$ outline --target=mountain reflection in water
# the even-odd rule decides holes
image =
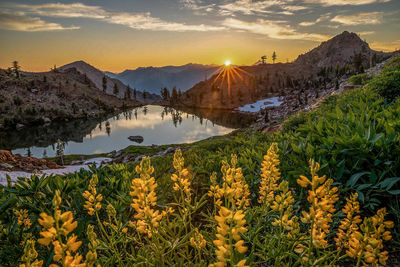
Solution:
[[[148,105],[125,112],[104,120],[98,119],[75,120],[68,122],[55,122],[48,126],[41,126],[26,128],[20,131],[5,133],[0,134],[0,148],[11,150],[15,153],[37,157],[50,156],[56,156],[56,140],[60,139],[65,142],[65,154],[86,154],[103,153],[121,149],[131,145],[138,145],[127,138],[131,136],[143,136],[144,140],[140,145],[187,143],[204,139],[211,136],[228,134],[235,129],[247,126],[254,121],[254,117],[238,113],[232,113],[227,111],[190,109],[184,111],[171,108],[152,105]]]

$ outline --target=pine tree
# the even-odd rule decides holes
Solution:
[[[115,82],[113,90],[113,94],[117,96],[119,93],[119,89],[117,84]]]
[[[133,91],[134,98],[135,102],[137,99],[137,92],[135,87]]]
[[[145,90],[142,94],[144,102],[146,102],[147,95]]]
[[[129,85],[128,85],[125,92],[125,99],[130,100],[131,98],[131,89]]]
[[[277,57],[275,50],[272,55],[272,59],[274,64],[275,64],[275,59],[276,61]]]
[[[171,98],[173,103],[175,103],[176,102],[178,98],[178,94],[176,88],[177,87],[173,87],[172,93],[172,97]]]
[[[170,98],[170,94],[168,89],[165,87],[162,89],[162,96],[163,100],[167,100],[166,101]]]
[[[107,88],[107,79],[105,75],[104,76],[102,80],[103,93],[104,92],[106,92]]]
[[[15,74],[16,78],[18,78],[19,80],[20,76],[20,66],[18,65],[18,61],[13,61],[12,65],[13,63],[13,65],[12,69]]]

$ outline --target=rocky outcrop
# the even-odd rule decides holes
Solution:
[[[50,169],[56,169],[63,168],[54,162],[44,159],[40,159],[32,157],[24,157],[19,154],[15,154],[15,155],[11,152],[7,150],[0,150],[0,171],[20,171],[33,172],[41,170]]]

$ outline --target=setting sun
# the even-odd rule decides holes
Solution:
[[[225,66],[227,66],[231,65],[231,61],[230,60],[226,60],[225,62]]]

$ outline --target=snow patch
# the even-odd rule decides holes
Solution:
[[[78,172],[82,169],[89,170],[89,165],[95,164],[95,165],[99,166],[103,164],[107,164],[113,160],[111,158],[99,157],[100,158],[95,158],[87,160],[81,165],[67,165],[63,167],[65,168],[59,169],[49,169],[40,171],[37,175],[40,176],[45,175],[46,177],[50,175],[63,175]],[[7,181],[6,176],[10,176],[12,183],[15,183],[19,177],[23,177],[30,178],[34,173],[25,172],[21,171],[0,171],[0,184],[7,185]]]
[[[271,97],[273,98],[268,98],[260,100],[254,103],[244,105],[244,106],[238,108],[239,111],[246,112],[259,112],[259,111],[268,107],[275,107],[279,106],[284,102],[278,97]]]

